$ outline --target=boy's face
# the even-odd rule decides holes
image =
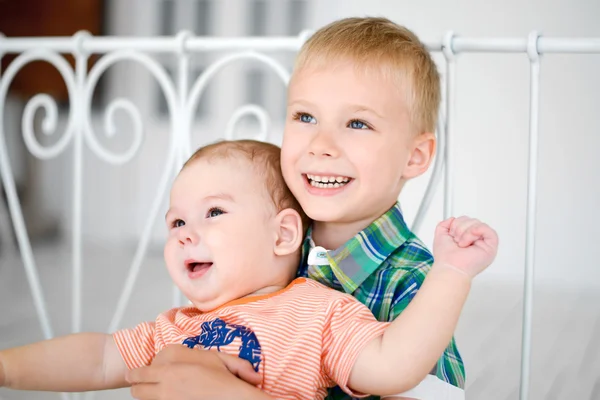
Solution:
[[[276,209],[269,197],[264,182],[247,161],[228,159],[212,159],[208,161],[200,159],[184,168],[174,182],[170,197],[170,208],[166,216],[166,221],[169,232],[164,254],[168,270],[174,282],[192,303],[201,310],[210,310],[227,302],[253,293],[265,287],[273,275],[273,252]]]
[[[413,151],[413,138],[406,100],[397,86],[376,72],[357,70],[356,65],[350,62],[333,63],[319,68],[305,67],[295,73],[289,87],[288,96],[288,107],[282,151],[282,168],[285,180],[307,214],[314,220],[323,222],[356,223],[362,222],[366,226],[390,208],[396,201],[405,178],[404,172]]]

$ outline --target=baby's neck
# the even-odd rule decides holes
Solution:
[[[273,293],[283,289],[289,284],[289,282],[285,284],[276,284],[265,287],[258,290],[245,296],[243,296],[244,298],[263,295]]]
[[[296,277],[297,264],[298,262],[296,257],[290,258],[295,261],[291,264],[284,260],[280,260],[280,263],[274,265],[274,269],[272,275],[268,280],[264,281],[262,287],[258,289],[241,297],[245,298],[264,295],[276,292],[285,289]]]
[[[249,301],[253,301],[251,297],[256,297],[268,295],[286,289],[296,277],[299,257],[299,250],[297,255],[291,255],[277,258],[276,260],[264,261],[269,263],[269,272],[261,275],[259,279],[253,282],[251,286],[244,285],[244,293],[237,292],[238,298],[233,298],[222,292],[220,296],[203,303],[193,303],[194,307],[203,312],[209,312],[231,303],[245,298],[244,302]]]
[[[227,301],[223,302],[216,301],[201,303],[193,303],[194,307],[203,312],[211,312],[224,306],[239,302],[240,300],[245,299],[244,302],[248,301],[249,302],[253,301],[252,297],[258,297],[272,294],[285,289],[293,280],[293,279],[283,283],[283,281],[267,285],[250,293],[237,298],[231,299]]]

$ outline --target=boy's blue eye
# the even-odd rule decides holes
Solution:
[[[352,120],[351,122],[350,120],[349,127],[352,129],[369,129],[368,125],[365,123],[359,120]]]
[[[304,123],[308,123],[312,124],[316,123],[316,119],[310,115],[305,113],[303,113],[299,115],[299,120]]]
[[[176,220],[172,223],[172,226],[176,228],[179,227],[184,226],[185,224],[184,220],[178,219]]]
[[[207,214],[207,218],[213,218],[218,216],[225,213],[224,212],[222,209],[216,207],[210,209]]]

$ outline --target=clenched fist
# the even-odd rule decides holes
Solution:
[[[496,257],[498,245],[498,237],[495,231],[486,224],[476,219],[463,216],[458,218],[450,218],[442,222],[437,226],[434,239],[433,251],[435,260],[435,264],[452,268],[472,278],[488,267]]]

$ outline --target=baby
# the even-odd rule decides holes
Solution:
[[[278,399],[324,399],[328,388],[337,385],[352,396],[367,394],[385,395],[403,392],[417,385],[430,371],[451,338],[474,277],[493,261],[497,250],[497,236],[493,229],[476,220],[464,217],[443,221],[436,229],[434,248],[435,262],[422,287],[407,309],[392,323],[378,322],[368,308],[351,296],[328,288],[315,281],[295,277],[307,221],[306,216],[284,182],[280,167],[280,148],[271,144],[248,140],[218,142],[199,149],[186,163],[173,184],[166,221],[169,233],[164,253],[169,275],[193,305],[166,311],[155,320],[111,334],[83,333],[58,338],[0,352],[0,386],[23,390],[84,391],[125,387],[127,370],[150,364],[157,353],[168,345],[179,344],[195,349],[219,351],[246,359],[262,377],[259,388]]]

